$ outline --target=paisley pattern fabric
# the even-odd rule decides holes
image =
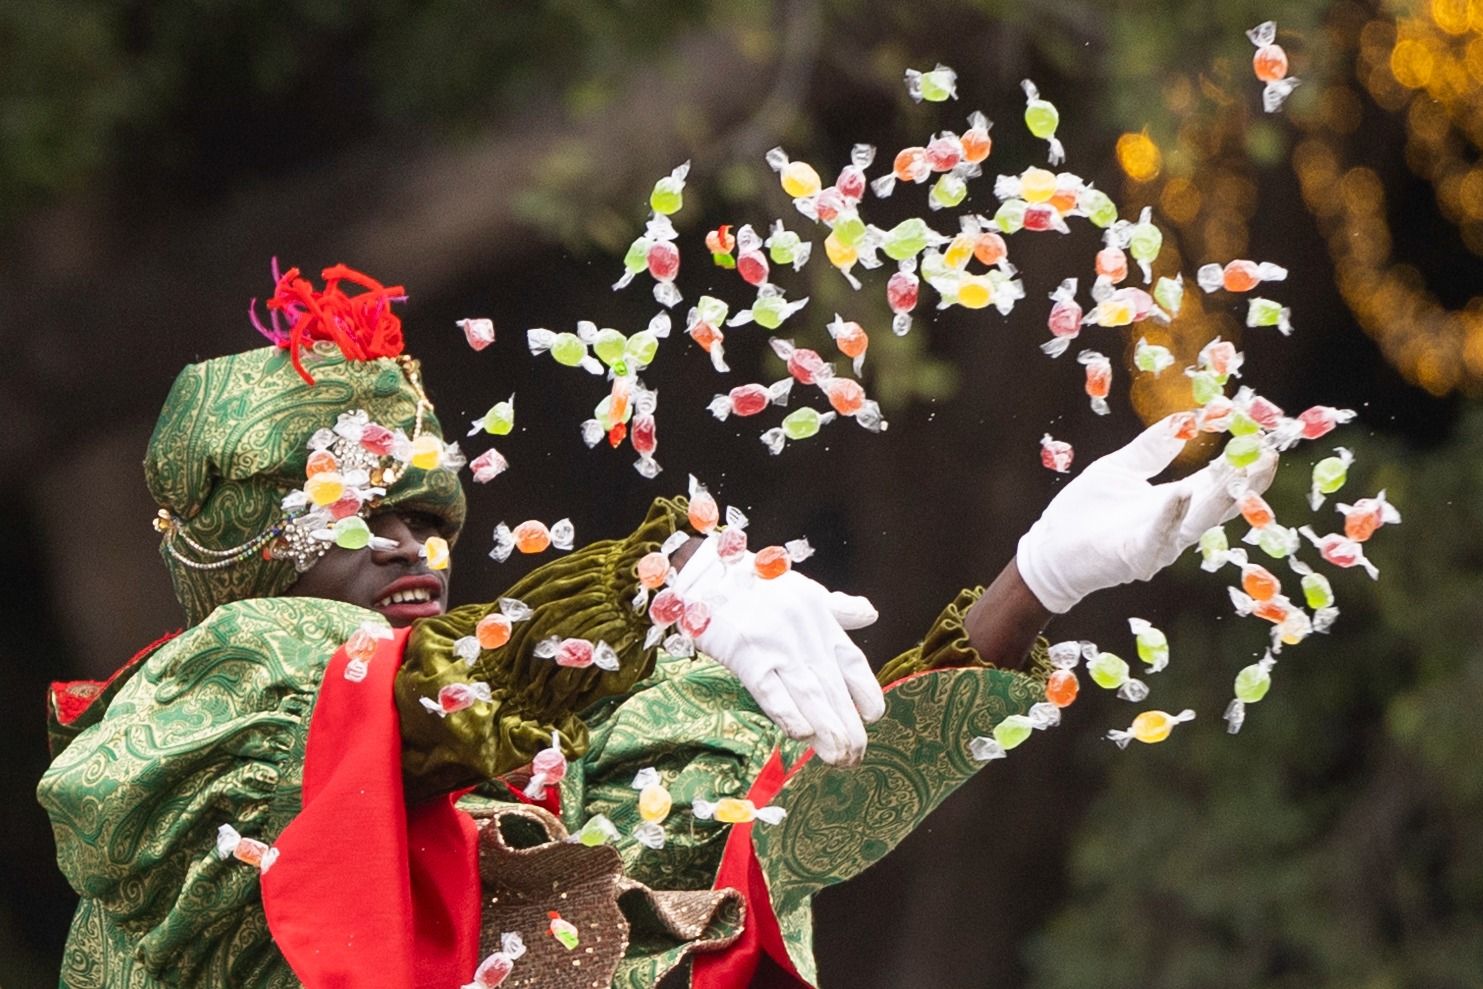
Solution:
[[[184,520],[183,534],[210,549],[227,549],[245,543],[281,518],[281,498],[304,483],[308,438],[319,429],[333,426],[339,413],[363,408],[376,423],[413,432],[418,398],[409,378],[419,373],[412,358],[350,361],[332,344],[321,341],[312,348],[308,362],[318,383],[310,386],[295,372],[284,349],[267,347],[187,366],[176,379],[153,432],[144,465],[148,487],[157,504]],[[232,565],[209,571],[188,567],[175,560],[162,545],[161,552],[189,624],[196,624],[220,604],[249,597],[269,597],[283,592],[298,577],[291,562],[253,555]],[[448,537],[455,537],[465,518],[465,498],[456,474],[444,469],[411,470],[389,489],[384,504],[413,507],[444,519]],[[442,436],[437,418],[430,411],[424,415],[424,430]]]
[[[169,986],[287,987],[297,984],[266,929],[256,869],[215,855],[216,830],[223,823],[270,844],[300,810],[303,757],[315,697],[328,657],[371,613],[347,604],[307,598],[251,598],[227,604],[147,657],[112,697],[103,715],[62,750],[39,785],[39,798],[51,817],[63,871],[82,898],[64,960],[62,985],[150,988]],[[404,770],[413,792],[436,793],[475,770],[492,776],[522,764],[559,728],[574,757],[561,788],[562,823],[574,832],[594,814],[605,813],[623,834],[616,846],[628,877],[655,890],[703,890],[713,885],[729,828],[689,813],[693,800],[744,795],[777,746],[791,765],[803,747],[784,740],[733,675],[706,658],[649,657],[640,647],[642,627],[630,608],[633,563],[684,520],[683,502],[659,502],[639,530],[625,540],[596,544],[536,571],[510,591],[538,608],[524,643],[481,655],[472,671],[459,660],[459,678],[486,677],[502,702],[498,731],[483,733],[428,713],[415,700],[455,668],[450,643],[489,606],[463,609],[413,630],[397,692],[404,733]],[[911,679],[888,694],[889,717],[872,729],[869,778],[808,763],[777,797],[791,812],[781,828],[757,832],[756,844],[789,952],[800,972],[812,976],[810,894],[876,861],[974,768],[955,747],[1008,713],[1023,711],[1043,693],[1043,645],[1030,675],[986,668],[967,644],[961,616],[981,592],[968,590],[945,610],[920,646],[886,665],[896,675],[961,664],[979,668]],[[614,985],[654,987],[672,968],[687,969],[686,947],[623,899],[633,933]],[[607,637],[624,659],[619,673],[532,668],[512,658],[548,634]],[[631,837],[638,822],[633,776],[647,765],[659,769],[674,799],[662,850],[645,849]]]
[[[114,697],[103,717],[63,750],[41,780],[37,795],[52,820],[60,867],[82,899],[64,958],[62,983],[69,986],[286,986],[296,984],[270,938],[260,904],[257,869],[215,855],[216,829],[230,823],[242,834],[270,843],[299,811],[303,756],[314,698],[326,661],[354,629],[373,614],[348,604],[308,598],[247,599],[223,606],[149,657]]]

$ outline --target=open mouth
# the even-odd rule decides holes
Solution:
[[[433,601],[437,600],[437,595],[424,586],[391,593],[379,599],[372,606],[377,609],[400,603],[417,603]]]
[[[373,602],[372,608],[396,622],[434,616],[442,613],[441,599],[443,592],[442,582],[435,576],[426,573],[402,577],[388,585]]]

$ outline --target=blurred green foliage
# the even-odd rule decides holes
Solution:
[[[1235,672],[1261,653],[1261,628],[1253,621],[1209,623],[1203,615],[1230,611],[1221,591],[1169,632],[1175,662],[1154,680],[1149,707],[1197,707],[1200,719],[1164,747],[1107,751],[1108,785],[1090,811],[1073,848],[1068,904],[1029,949],[1036,989],[1112,986],[1284,989],[1300,987],[1455,987],[1478,986],[1483,960],[1483,719],[1483,411],[1472,410],[1449,443],[1422,454],[1377,437],[1354,443],[1358,461],[1347,487],[1320,510],[1317,529],[1330,532],[1341,521],[1331,506],[1385,489],[1404,515],[1402,526],[1382,529],[1366,547],[1383,576],[1373,584],[1357,569],[1332,576],[1343,614],[1333,632],[1282,652],[1268,698],[1248,708],[1244,730],[1231,738],[1220,721]],[[1280,514],[1297,512],[1307,484],[1305,458],[1291,457],[1271,499]],[[1176,575],[1209,588],[1218,583],[1186,561]]]

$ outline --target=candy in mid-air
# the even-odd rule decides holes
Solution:
[[[1167,638],[1163,632],[1144,619],[1132,618],[1127,621],[1131,632],[1135,635],[1137,652],[1140,659],[1151,668],[1149,672],[1155,673],[1164,669],[1169,663],[1169,647]]]
[[[1078,362],[1086,367],[1084,390],[1089,397],[1092,410],[1099,415],[1106,415],[1110,411],[1107,401],[1110,390],[1112,371],[1110,360],[1097,351],[1085,350],[1078,355]]]
[[[515,961],[524,955],[526,948],[519,934],[514,932],[506,932],[501,935],[501,948],[484,959],[476,970],[472,981],[461,989],[495,989],[503,983],[513,969]]]
[[[769,386],[753,383],[737,386],[731,389],[729,393],[716,395],[708,405],[709,411],[718,419],[723,421],[732,415],[744,417],[758,414],[771,404],[786,405],[794,380],[791,376],[775,382]]]
[[[1127,662],[1114,653],[1096,650],[1092,646],[1087,663],[1088,672],[1094,683],[1103,688],[1118,691],[1117,697],[1136,703],[1146,698],[1148,691],[1147,685],[1140,680],[1130,677],[1130,670]]]
[[[649,202],[651,208],[656,214],[671,215],[679,211],[683,205],[683,191],[691,163],[687,161],[672,170],[670,174],[659,179],[652,189]]]
[[[503,521],[494,530],[494,545],[489,555],[498,562],[505,562],[515,549],[524,554],[532,554],[542,552],[550,547],[565,551],[572,549],[574,538],[574,528],[569,519],[564,518],[549,527],[536,520],[527,520],[511,530]]]
[[[426,561],[428,569],[437,570],[447,569],[449,565],[449,547],[447,541],[439,536],[431,536],[424,543],[419,555]]]
[[[1257,78],[1265,83],[1263,94],[1263,109],[1269,113],[1276,112],[1301,80],[1288,76],[1288,58],[1281,46],[1275,43],[1276,25],[1274,21],[1265,21],[1245,33],[1257,49],[1253,56],[1253,69]]]
[[[1031,80],[1025,79],[1021,84],[1026,96],[1026,106],[1024,117],[1027,128],[1032,135],[1048,142],[1048,162],[1053,165],[1060,164],[1065,158],[1064,149],[1060,141],[1055,137],[1059,122],[1059,114],[1057,108],[1048,101],[1041,99],[1037,88]]]
[[[771,284],[764,284],[759,287],[756,299],[750,308],[737,311],[725,324],[729,327],[741,326],[754,321],[766,330],[775,330],[787,319],[808,304],[808,296],[792,302],[787,301],[783,289]]]
[[[754,559],[754,568],[757,575],[763,579],[773,579],[789,571],[794,563],[801,562],[811,556],[814,551],[805,537],[786,542],[783,546],[768,546],[758,551]]]
[[[1262,282],[1286,280],[1288,269],[1270,262],[1255,262],[1243,259],[1229,261],[1225,266],[1214,263],[1203,265],[1197,270],[1196,281],[1200,288],[1208,293],[1221,289],[1237,293],[1249,291]]]
[[[492,447],[469,463],[473,481],[477,483],[487,483],[509,468],[508,462],[505,457]]]
[[[1062,281],[1055,291],[1050,295],[1053,305],[1047,318],[1047,325],[1053,338],[1041,344],[1041,350],[1053,358],[1065,352],[1081,330],[1083,319],[1083,309],[1075,299],[1078,281],[1073,277]]]
[[[1366,542],[1380,526],[1387,524],[1397,524],[1401,522],[1401,514],[1387,499],[1383,488],[1375,498],[1363,498],[1350,505],[1339,503],[1337,509],[1345,518],[1344,530],[1347,537],[1357,543]]]
[[[424,697],[420,698],[420,703],[425,709],[442,717],[465,710],[480,702],[489,703],[492,699],[491,689],[488,683],[483,682],[469,683],[458,682],[444,684],[439,690],[436,699]]]
[[[596,335],[597,326],[589,321],[581,321],[578,334],[567,332],[556,333],[544,328],[531,329],[527,331],[527,346],[534,356],[548,351],[558,364],[571,367],[580,367],[592,374],[604,374],[601,362],[589,354],[588,345],[581,335],[590,329],[590,335]]]
[[[914,101],[943,102],[949,99],[956,99],[956,72],[948,66],[938,63],[932,71],[921,71],[910,69],[905,70],[905,82],[908,94]]]
[[[1341,568],[1362,567],[1372,579],[1378,579],[1379,573],[1378,568],[1366,558],[1361,542],[1341,533],[1332,533],[1319,537],[1310,526],[1303,526],[1299,530],[1318,550],[1323,559],[1333,565]]]
[[[1173,278],[1161,276],[1156,280],[1153,295],[1155,302],[1172,318],[1178,315],[1181,310],[1184,290],[1182,275],[1177,275]]]
[[[888,280],[886,290],[888,304],[893,313],[892,331],[898,336],[905,335],[911,328],[911,313],[919,302],[920,280],[915,273],[916,265],[915,257],[908,257],[900,262],[898,271],[892,274]]]
[[[992,146],[990,131],[992,124],[981,111],[974,111],[968,118],[969,128],[960,136],[964,159],[971,164],[978,164],[985,160],[991,152]]]
[[[845,321],[837,312],[834,319],[827,327],[828,331],[842,354],[852,359],[854,372],[857,376],[861,373],[869,341],[868,335],[858,322]]]
[[[1271,681],[1270,671],[1275,665],[1276,661],[1269,650],[1260,661],[1245,667],[1237,673],[1234,683],[1234,697],[1226,709],[1224,716],[1229,732],[1233,734],[1238,733],[1244,721],[1246,705],[1256,703],[1263,699],[1270,689]]]
[[[1167,347],[1155,344],[1149,344],[1146,339],[1140,337],[1135,346],[1134,357],[1135,366],[1138,370],[1158,375],[1174,363],[1174,357]]]
[[[717,228],[708,232],[705,239],[707,249],[712,252],[713,262],[719,267],[726,269],[735,269],[736,261],[732,253],[736,246],[736,238],[731,232],[731,225],[722,225]]]
[[[1065,473],[1069,471],[1074,455],[1072,445],[1063,441],[1053,439],[1050,434],[1046,432],[1041,439],[1041,462],[1047,469],[1060,473]]]
[[[485,318],[466,318],[457,321],[457,325],[464,330],[467,341],[470,347],[476,351],[482,350],[495,341],[495,330],[491,319]]]
[[[724,333],[722,328],[728,312],[728,306],[724,301],[704,294],[690,310],[687,316],[686,332],[710,357],[713,367],[722,374],[730,369],[725,362]]]
[[[688,487],[688,520],[692,528],[702,535],[707,534],[716,528],[720,520],[720,510],[715,498],[695,476],[690,475]]]
[[[1316,511],[1322,506],[1326,496],[1337,492],[1346,483],[1348,467],[1353,463],[1353,455],[1347,448],[1339,447],[1334,449],[1334,455],[1322,459],[1315,464],[1312,471],[1309,499],[1310,507]]]
[[[821,427],[833,421],[837,414],[832,411],[821,413],[810,407],[802,407],[787,414],[779,426],[766,430],[761,436],[761,440],[773,454],[780,454],[787,441],[795,441],[810,438],[817,435]]]
[[[780,265],[787,264],[792,266],[795,271],[800,270],[806,263],[811,255],[812,244],[802,240],[798,234],[785,228],[782,219],[777,219],[774,224],[770,234],[764,243],[772,262]]]
[[[1107,737],[1117,744],[1119,748],[1126,748],[1129,741],[1134,740],[1149,744],[1161,742],[1168,738],[1174,726],[1195,719],[1195,712],[1191,709],[1186,709],[1175,715],[1159,710],[1144,711],[1137,715],[1127,730],[1109,730]]]
[[[1199,537],[1197,548],[1202,558],[1201,569],[1211,573],[1217,571],[1227,562],[1230,549],[1227,536],[1223,527],[1216,525],[1204,531]]]
[[[1246,326],[1253,327],[1275,326],[1282,335],[1290,335],[1293,331],[1290,321],[1290,309],[1264,297],[1254,297],[1249,300]]]
[[[1160,252],[1163,244],[1163,234],[1157,225],[1152,222],[1152,207],[1144,207],[1137,221],[1132,224],[1127,233],[1127,251],[1138,264],[1144,277],[1145,283],[1152,282],[1152,264]]]
[[[816,384],[816,380],[832,376],[833,370],[815,350],[795,347],[792,341],[772,336],[768,341],[775,354],[787,364],[788,371],[798,383],[806,385]]]
[[[770,149],[765,156],[769,166],[779,174],[779,181],[785,193],[795,200],[808,198],[818,195],[822,187],[822,182],[817,171],[806,162],[790,160],[781,147]]]
[[[468,435],[473,436],[482,430],[492,435],[508,435],[514,426],[514,393],[508,399],[497,403],[483,416],[473,421]]]

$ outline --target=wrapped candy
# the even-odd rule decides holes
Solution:
[[[1334,455],[1322,459],[1315,464],[1312,471],[1309,498],[1309,505],[1315,512],[1321,507],[1327,495],[1333,494],[1342,488],[1347,480],[1347,471],[1353,460],[1353,455],[1347,448],[1339,447],[1334,449]]]
[[[863,197],[867,184],[865,171],[874,161],[876,154],[875,146],[867,144],[856,144],[852,146],[850,162],[842,169],[837,178],[834,187],[843,201],[848,204],[858,203]],[[819,219],[829,222],[830,218],[821,214]]]
[[[1263,91],[1263,108],[1266,113],[1277,112],[1300,80],[1296,78],[1287,76],[1288,60],[1285,51],[1275,42],[1276,26],[1274,21],[1266,21],[1247,31],[1247,35],[1257,50],[1253,56],[1253,70],[1257,78],[1265,83]]]
[[[948,66],[938,63],[933,70],[923,72],[912,69],[905,70],[905,82],[908,94],[915,102],[944,102],[949,99],[957,99],[956,87],[957,73]]]
[[[558,786],[567,774],[568,763],[560,744],[559,732],[552,731],[550,745],[537,752],[532,761],[530,779],[523,791],[526,796],[533,800],[540,801],[545,799],[547,786]]]
[[[576,833],[567,837],[567,841],[581,844],[588,847],[595,847],[605,844],[611,844],[620,840],[621,835],[617,828],[606,815],[599,813],[588,819]]]
[[[495,330],[491,319],[485,318],[465,318],[455,322],[464,332],[469,346],[476,351],[481,351],[495,341]]]
[[[828,331],[842,354],[852,359],[854,374],[861,374],[866,351],[869,345],[869,336],[858,322],[846,321],[836,312],[834,320],[827,326]]]
[[[472,436],[482,431],[492,435],[507,435],[512,431],[514,423],[514,392],[509,399],[497,403],[483,416],[473,421],[468,435]]]
[[[892,274],[888,280],[886,290],[888,304],[894,314],[892,325],[893,333],[899,336],[908,333],[912,324],[910,314],[915,308],[919,298],[920,280],[915,273],[916,262],[914,257],[908,257],[900,262],[898,271]]]
[[[1300,582],[1306,604],[1314,613],[1312,619],[1313,630],[1325,634],[1331,627],[1339,614],[1334,593],[1330,582],[1326,576],[1316,572],[1304,562],[1293,556],[1289,562],[1291,569],[1300,576]]]
[[[1094,683],[1103,689],[1116,690],[1118,697],[1136,703],[1146,698],[1148,691],[1147,685],[1140,680],[1131,677],[1127,662],[1111,652],[1099,651],[1089,642],[1083,648],[1087,661],[1088,672]]]
[[[1071,444],[1053,439],[1050,434],[1046,432],[1041,439],[1041,462],[1047,469],[1060,473],[1068,473],[1074,456],[1074,451]]]
[[[564,638],[553,635],[538,642],[532,651],[536,659],[550,659],[558,666],[566,668],[583,669],[594,665],[607,672],[614,672],[621,667],[616,651],[604,641],[593,642],[585,638],[573,637]]]
[[[1197,548],[1202,558],[1201,569],[1211,573],[1218,570],[1228,562],[1230,549],[1224,526],[1216,525],[1204,531],[1199,538]]]
[[[708,353],[716,371],[724,373],[729,370],[724,358],[724,333],[721,328],[727,316],[728,307],[725,301],[704,294],[687,314],[687,334]]]
[[[569,519],[563,518],[549,527],[537,520],[527,520],[511,530],[503,521],[494,530],[494,546],[489,553],[490,557],[498,562],[503,562],[508,559],[512,551],[517,550],[523,554],[533,554],[542,552],[551,547],[564,551],[572,550],[574,539],[574,527]]]
[[[1127,224],[1120,220],[1104,233],[1104,247],[1099,250],[1094,259],[1094,270],[1098,280],[1108,284],[1119,284],[1126,279],[1128,272],[1128,261],[1124,247]]]
[[[500,648],[508,642],[512,635],[513,624],[527,620],[534,615],[533,609],[520,600],[509,597],[501,597],[498,601],[498,611],[491,611],[478,621],[475,627],[474,637],[480,649],[489,650]]]
[[[1252,528],[1243,538],[1243,542],[1256,545],[1271,558],[1280,559],[1288,557],[1298,549],[1301,543],[1297,531],[1290,527],[1279,525],[1274,522],[1264,526]]]
[[[795,271],[801,270],[811,256],[812,244],[801,240],[800,236],[796,233],[786,230],[782,220],[778,219],[774,223],[770,235],[764,243],[772,262],[778,264],[790,264]],[[860,230],[863,234],[863,223]]]
[[[1083,310],[1075,298],[1078,280],[1073,277],[1062,281],[1050,297],[1054,303],[1047,318],[1047,325],[1053,337],[1040,345],[1042,351],[1053,358],[1057,357],[1068,349],[1071,341],[1079,335],[1083,321]]]
[[[822,187],[822,182],[817,171],[805,161],[791,161],[781,147],[776,147],[767,152],[765,159],[767,163],[779,176],[780,185],[786,194],[794,200],[811,198],[818,195]]]
[[[1240,293],[1249,291],[1262,282],[1286,280],[1288,273],[1287,269],[1274,263],[1236,259],[1222,266],[1215,263],[1203,265],[1196,271],[1196,282],[1207,294],[1222,289],[1231,292]]]
[[[1260,602],[1273,600],[1281,590],[1280,580],[1268,570],[1258,564],[1250,563],[1245,550],[1237,548],[1229,550],[1226,554],[1227,562],[1237,567],[1241,572],[1241,582],[1243,591],[1254,600]]]
[[[690,165],[688,160],[672,170],[670,174],[657,180],[651,192],[649,203],[653,213],[668,216],[676,213],[683,207],[683,192]]]
[[[657,769],[647,766],[637,773],[632,783],[633,789],[638,790],[638,810],[642,822],[634,832],[635,839],[644,846],[653,849],[664,848],[665,833],[660,823],[669,815],[672,805],[672,796],[664,785]]]
[[[1156,376],[1174,364],[1174,357],[1167,347],[1148,343],[1146,338],[1140,337],[1135,346],[1134,357],[1135,367],[1140,371],[1151,373]]]
[[[443,718],[471,707],[476,703],[492,701],[491,689],[488,683],[483,682],[469,683],[445,683],[439,690],[436,699],[424,697],[419,699],[421,705],[427,710]]]
[[[736,269],[739,275],[749,284],[759,287],[767,283],[770,275],[770,265],[762,249],[762,241],[750,224],[744,224],[738,231],[736,237],[737,258]]]
[[[710,533],[719,523],[720,515],[719,508],[714,498],[705,487],[694,475],[690,475],[688,486],[688,522],[697,532],[703,535]]]
[[[612,286],[615,291],[624,288],[640,273],[647,270],[655,280],[654,295],[656,301],[668,308],[680,301],[682,297],[674,284],[680,266],[680,254],[675,242],[678,233],[667,215],[657,213],[648,221],[644,234],[632,242],[624,259],[624,275]]]
[[[964,160],[971,164],[979,164],[990,155],[992,147],[990,132],[992,124],[981,111],[973,111],[968,118],[968,127],[961,136],[960,140],[963,151]]]
[[[1135,636],[1137,653],[1140,659],[1150,667],[1149,673],[1157,673],[1167,667],[1169,660],[1169,646],[1165,634],[1146,620],[1139,618],[1130,618],[1128,622],[1130,630]]]
[[[1356,416],[1354,410],[1342,410],[1327,406],[1314,406],[1299,414],[1297,421],[1301,428],[1300,434],[1303,439],[1314,440],[1320,438],[1333,430],[1337,425],[1349,422]]]
[[[731,225],[724,224],[707,233],[705,240],[707,249],[711,251],[714,265],[726,269],[734,269],[738,263],[732,253],[736,246],[736,238],[731,232]]]
[[[548,911],[548,933],[569,952],[579,947],[580,939],[578,928],[570,922],[562,918],[558,911]]]
[[[1144,711],[1137,715],[1128,729],[1123,731],[1115,730],[1109,731],[1107,737],[1117,744],[1119,748],[1125,748],[1132,739],[1148,744],[1161,742],[1168,738],[1174,726],[1195,719],[1195,712],[1191,709],[1186,709],[1177,714],[1171,714],[1158,710]]]
[[[769,805],[759,808],[748,798],[724,797],[714,802],[699,797],[692,801],[691,808],[693,816],[700,820],[712,820],[729,824],[745,824],[759,821],[771,825],[779,824],[788,814],[784,808]]]
[[[1090,185],[1085,185],[1078,193],[1075,209],[1076,213],[1087,218],[1095,226],[1106,229],[1114,225],[1118,220],[1116,203],[1104,192]]]
[[[765,579],[774,579],[789,571],[794,563],[802,562],[813,555],[814,551],[806,538],[799,538],[788,542],[781,546],[768,546],[758,551],[754,559],[754,569],[758,577]]]
[[[1065,159],[1064,149],[1060,141],[1055,137],[1059,122],[1059,114],[1057,108],[1048,101],[1041,99],[1037,88],[1031,80],[1025,79],[1021,84],[1026,96],[1026,106],[1024,117],[1027,128],[1034,137],[1048,141],[1048,162],[1053,165],[1060,164]]]
[[[757,415],[771,404],[786,405],[794,382],[793,377],[787,377],[767,386],[751,383],[734,387],[725,395],[717,394],[708,405],[708,409],[718,420],[725,421],[730,415],[745,416]]]
[[[1163,242],[1163,235],[1157,225],[1153,223],[1151,207],[1144,207],[1137,221],[1132,224],[1127,233],[1127,251],[1138,264],[1143,275],[1145,283],[1152,282],[1152,264],[1161,250]]]
[[[1240,369],[1244,362],[1244,355],[1231,343],[1218,336],[1202,347],[1197,358],[1197,364],[1199,368],[1214,375],[1220,385],[1224,386],[1228,378],[1233,375],[1240,377]]]
[[[461,989],[494,989],[502,984],[513,970],[514,963],[525,954],[526,948],[519,934],[514,932],[504,932],[501,936],[501,949],[487,956],[479,965],[474,974],[472,981],[464,985]]]
[[[1163,275],[1156,280],[1153,295],[1155,301],[1171,318],[1178,315],[1181,309],[1184,290],[1182,274],[1172,278]]]
[[[527,331],[527,346],[533,356],[549,351],[553,359],[564,366],[580,367],[592,374],[603,374],[603,368],[600,362],[588,354],[588,345],[579,335],[567,332],[555,333],[545,328],[535,328]],[[579,329],[589,328],[594,335],[597,327],[592,322],[584,321],[579,323]]]
[[[1234,683],[1234,697],[1228,706],[1223,716],[1231,734],[1238,733],[1244,722],[1246,705],[1256,703],[1263,699],[1269,691],[1271,684],[1270,672],[1277,662],[1269,650],[1260,661],[1245,667],[1236,675]]]
[[[1360,499],[1352,505],[1341,503],[1336,508],[1345,518],[1344,531],[1346,537],[1356,543],[1366,542],[1377,529],[1386,524],[1397,524],[1401,522],[1401,516],[1398,510],[1387,501],[1385,490],[1382,489],[1375,498]]]
[[[1099,352],[1084,350],[1078,356],[1078,362],[1086,367],[1084,390],[1090,399],[1091,408],[1097,415],[1106,415],[1110,411],[1107,401],[1110,390],[1112,372],[1111,361]]]
[[[425,541],[419,553],[420,557],[425,560],[429,569],[436,570],[448,569],[450,561],[450,553],[449,546],[446,540],[438,536],[432,536]]]
[[[368,621],[361,624],[346,641],[343,647],[348,659],[344,677],[351,682],[363,682],[368,672],[368,663],[375,653],[377,641],[391,639],[394,635],[388,626],[375,622]]]
[[[1293,331],[1290,321],[1290,309],[1266,298],[1256,297],[1249,300],[1246,322],[1247,327],[1275,326],[1282,335],[1290,335]]]
[[[818,434],[821,427],[833,421],[837,414],[832,411],[821,413],[811,407],[802,407],[787,414],[781,422],[780,426],[769,429],[762,433],[761,440],[772,455],[780,454],[787,441],[797,441],[810,438]]]
[[[259,869],[263,873],[267,873],[279,856],[279,851],[256,839],[244,837],[229,824],[222,824],[218,830],[216,844],[217,855],[221,859],[233,858]]]
[[[472,479],[477,483],[487,483],[507,470],[509,466],[506,458],[495,449],[491,448],[473,460],[470,464]]]
[[[1362,543],[1342,533],[1332,533],[1319,537],[1310,526],[1303,526],[1299,530],[1318,550],[1321,557],[1332,565],[1342,568],[1362,567],[1372,579],[1378,579],[1379,573],[1378,568],[1366,558]]]
[[[800,384],[811,385],[818,381],[832,376],[833,370],[816,351],[806,348],[796,348],[792,341],[771,336],[769,343],[775,354],[786,363],[790,375]]]
[[[926,158],[926,148],[918,146],[903,149],[895,155],[890,172],[871,181],[870,188],[879,198],[885,198],[891,195],[897,182],[924,182],[932,173],[931,167]]]
[[[881,432],[888,428],[888,423],[882,417],[879,405],[875,400],[867,399],[863,387],[856,381],[849,378],[831,376],[819,381],[819,386],[826,396],[835,412],[842,416],[852,417],[861,426],[871,432]]]
[[[764,284],[759,289],[757,297],[750,308],[739,310],[725,323],[729,327],[742,326],[754,321],[766,330],[775,330],[785,321],[808,304],[808,297],[792,302],[787,301],[782,289],[772,284]]]

